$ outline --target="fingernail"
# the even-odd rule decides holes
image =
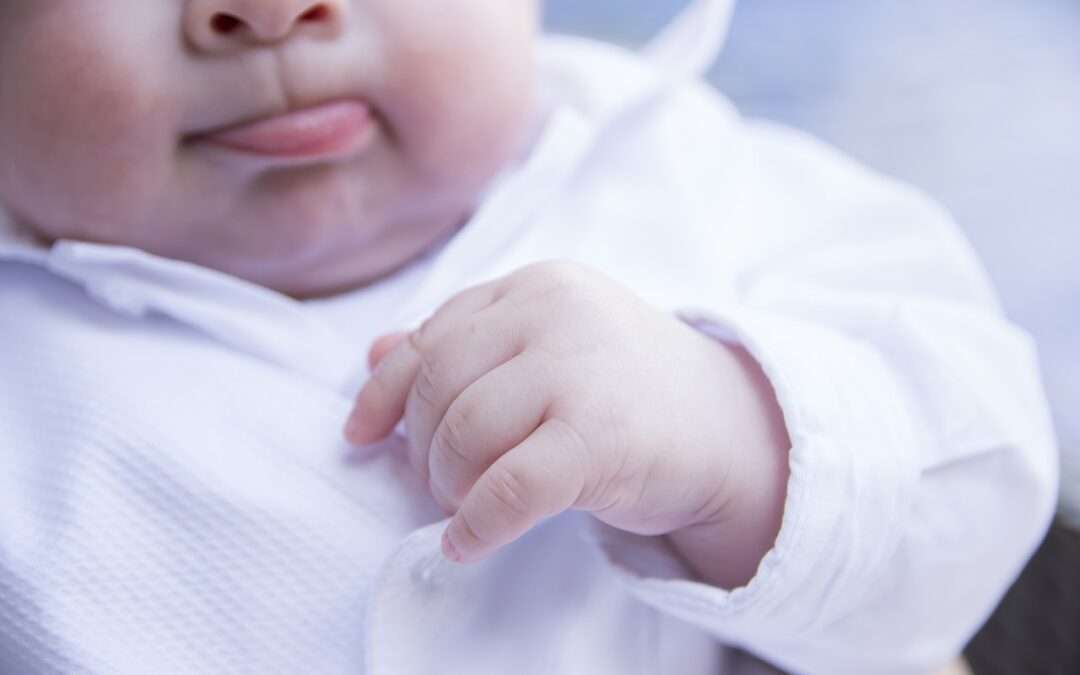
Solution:
[[[348,442],[359,445],[361,443],[356,443],[354,439],[357,439],[361,428],[360,419],[354,410],[349,417],[346,422],[344,430],[344,436]]]
[[[449,537],[449,527],[444,533],[442,539],[442,551],[444,556],[455,563],[461,563],[461,556]]]

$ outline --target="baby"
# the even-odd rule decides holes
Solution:
[[[754,666],[730,645],[794,672],[924,672],[953,658],[992,608],[1045,529],[1054,504],[1054,447],[1030,341],[1003,320],[979,266],[947,217],[923,199],[790,130],[742,121],[698,76],[717,52],[731,8],[719,0],[696,1],[640,56],[584,40],[538,36],[539,0],[3,0],[0,12],[0,459],[0,671],[135,673],[738,673]]]

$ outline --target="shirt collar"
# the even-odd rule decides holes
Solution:
[[[704,75],[717,59],[726,42],[737,0],[691,0],[688,6],[679,13],[645,48],[645,54],[667,71],[692,75]]]

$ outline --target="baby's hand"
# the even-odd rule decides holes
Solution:
[[[746,364],[737,351],[708,338],[677,319],[651,307],[605,276],[573,263],[547,263],[528,267],[504,278],[464,292],[449,301],[415,333],[381,339],[373,348],[374,373],[359,395],[345,432],[349,441],[362,447],[386,437],[404,415],[410,464],[428,481],[435,500],[454,516],[442,542],[445,555],[458,562],[477,561],[525,533],[541,519],[572,508],[586,511],[618,529],[651,536],[713,525],[745,529],[742,504],[753,504],[761,471],[775,463],[754,457],[757,448],[742,446],[755,419],[747,415],[747,404],[754,395],[746,381]],[[770,545],[776,529],[764,536]]]

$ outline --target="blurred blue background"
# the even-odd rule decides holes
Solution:
[[[710,77],[747,115],[771,118],[808,130],[878,169],[922,187],[955,213],[990,271],[1011,317],[1036,335],[1041,348],[1045,376],[1065,454],[1066,509],[1080,522],[1080,0],[742,0],[737,9],[729,44]],[[632,46],[642,43],[684,4],[681,0],[547,0],[547,22],[551,30],[596,36]]]

